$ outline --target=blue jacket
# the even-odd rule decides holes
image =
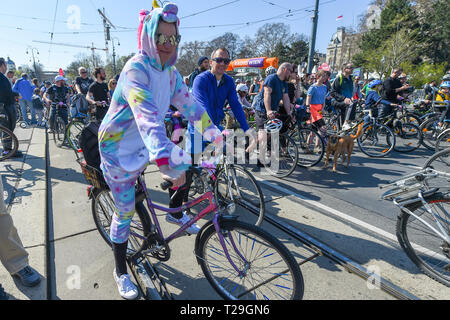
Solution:
[[[374,90],[369,90],[366,97],[366,109],[369,109],[375,105],[381,98],[381,97],[378,92]],[[381,104],[391,105],[390,104],[392,103],[386,100],[381,100]]]
[[[32,85],[27,79],[23,78],[17,80],[13,88],[12,89],[13,92],[18,93],[21,95],[23,100],[32,101],[33,90],[33,86]]]
[[[220,128],[220,124],[225,116],[223,109],[227,100],[236,118],[244,132],[249,129],[243,108],[238,99],[235,83],[231,77],[225,74],[220,82],[219,86],[217,86],[217,81],[214,75],[210,71],[206,71],[195,77],[193,86],[192,93],[197,101],[206,111],[215,125]],[[191,134],[193,129],[191,127],[190,129]]]

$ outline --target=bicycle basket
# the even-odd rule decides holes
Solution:
[[[84,159],[77,159],[77,161],[80,165],[83,173],[87,182],[96,188],[102,190],[109,190],[109,188],[105,180],[103,175],[100,171],[93,167],[88,165],[85,161]]]

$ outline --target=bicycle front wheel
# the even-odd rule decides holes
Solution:
[[[394,134],[391,129],[386,126],[382,124],[370,124],[363,127],[363,131],[361,135],[357,140],[358,146],[362,152],[370,157],[384,157],[391,153],[395,145],[396,141]]]
[[[416,265],[421,270],[429,277],[447,286],[450,286],[450,244],[441,237],[423,222],[404,211],[402,211],[397,224],[397,237],[401,246],[408,256]],[[447,236],[450,234],[450,221],[449,214],[450,194],[437,193],[425,198],[426,202],[436,216],[436,220],[427,210],[424,205],[420,200],[406,207],[413,213],[435,228],[438,232],[445,232]],[[438,227],[437,222],[440,224],[443,230]]]
[[[322,160],[324,153],[325,148],[323,139],[315,130],[308,128],[302,128],[293,132],[290,136],[297,144],[299,154],[298,161],[297,165],[301,167],[312,167],[318,164]]]
[[[264,196],[260,187],[257,181],[252,174],[242,167],[237,165],[228,165],[228,169],[231,180],[231,191],[234,203],[247,210],[252,214],[246,216],[246,222],[260,226],[264,218],[265,210]],[[228,178],[224,167],[217,174],[214,189],[217,199],[222,206],[227,206],[232,203],[228,184]]]
[[[447,129],[438,136],[436,143],[435,152],[439,152],[444,150],[450,148],[450,128],[448,129]],[[448,157],[447,160],[448,162]]]
[[[2,151],[0,154],[0,161],[2,161],[10,158],[14,156],[18,149],[19,145],[18,139],[14,133],[10,130],[4,126],[0,126],[0,136],[2,144]]]
[[[221,221],[220,226],[224,240],[222,246],[220,238],[212,224],[200,234],[201,238],[196,249],[197,260],[211,285],[222,298],[229,300],[298,300],[302,299],[304,291],[303,277],[298,264],[293,256],[285,246],[271,234],[256,226],[239,221]],[[239,274],[228,260],[227,255],[238,269]]]
[[[79,121],[75,120],[77,121],[72,121],[69,125],[67,129],[67,134],[68,142],[71,148],[76,152],[80,149],[79,142],[79,138],[81,134],[81,133],[85,126],[83,122]]]

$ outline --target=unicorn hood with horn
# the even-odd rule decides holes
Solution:
[[[154,7],[152,11],[142,10],[140,14],[139,39],[139,52],[127,62],[122,71],[107,114],[101,124],[99,132],[99,145],[102,163],[101,167],[108,181],[114,180],[135,179],[150,162],[156,162],[159,166],[167,164],[172,168],[185,168],[191,164],[191,157],[180,148],[171,142],[167,136],[164,121],[165,115],[171,105],[177,108],[185,118],[195,125],[197,132],[201,133],[206,140],[221,144],[222,138],[220,132],[213,124],[206,111],[194,99],[190,94],[180,74],[175,67],[177,56],[176,52],[162,65],[157,46],[157,37],[160,44],[177,46],[179,42],[178,27],[180,22],[177,16],[178,8],[174,3],[165,4],[161,9],[154,0]],[[169,37],[157,35],[157,30],[161,21],[174,24],[176,28],[176,34]],[[109,173],[114,170],[114,175]]]

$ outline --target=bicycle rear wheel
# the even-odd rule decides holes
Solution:
[[[322,159],[325,151],[324,142],[321,136],[315,130],[308,128],[300,128],[300,130],[296,130],[291,133],[290,137],[294,140],[297,145],[299,154],[297,165],[301,167],[312,167],[318,164]]]
[[[91,209],[96,227],[101,236],[110,247],[112,247],[112,243],[110,237],[110,230],[112,218],[115,212],[118,210],[115,204],[112,194],[110,190],[94,190],[94,196],[91,203]],[[133,218],[130,225],[130,237],[134,237],[137,242],[139,247],[140,250],[145,243],[144,238],[149,233],[150,227],[147,221],[146,211],[142,211],[143,204],[141,202],[136,204],[136,213]]]
[[[0,136],[2,144],[2,151],[0,154],[0,161],[2,161],[10,158],[14,156],[18,149],[19,144],[18,139],[12,131],[5,127],[0,125]]]
[[[400,123],[394,128],[395,136],[396,140],[395,141],[394,150],[398,152],[404,152],[404,153],[413,151],[420,147],[422,138],[421,132],[419,128],[415,125],[411,123]]]
[[[382,124],[369,124],[364,126],[362,134],[357,140],[358,146],[362,152],[370,157],[384,157],[391,153],[395,145],[396,141],[394,134],[391,129],[386,126]]]
[[[397,237],[401,246],[408,256],[416,265],[421,270],[431,278],[447,286],[450,286],[450,243],[446,242],[420,220],[404,211],[402,211],[398,219],[397,226]],[[447,234],[450,234],[450,220],[449,216],[450,202],[450,194],[437,193],[426,198],[426,203],[437,216],[439,222]],[[433,217],[427,210],[420,200],[406,207],[416,215],[440,231]]]
[[[65,140],[66,126],[64,121],[60,116],[56,116],[54,123],[54,129],[53,133],[54,141],[58,148],[63,146]]]
[[[196,251],[197,260],[210,284],[222,298],[232,300],[298,300],[302,299],[304,291],[303,277],[298,264],[288,249],[277,239],[266,231],[256,226],[239,221],[220,221],[221,234],[224,238],[225,251],[215,228],[212,224],[199,234],[200,238]],[[238,274],[226,257],[227,253],[242,275]]]
[[[449,148],[436,153],[428,159],[425,163],[423,167],[423,169],[427,168],[431,168],[442,172],[449,172],[450,166],[450,148]],[[444,186],[446,182],[445,183],[443,179]]]
[[[253,175],[244,168],[238,165],[227,165],[232,179],[231,186],[234,203],[251,212],[251,215],[246,215],[246,220],[255,225],[260,226],[264,218],[265,210],[264,196],[260,187]],[[230,204],[231,200],[228,185],[228,180],[224,167],[217,173],[214,188],[215,195],[220,204],[226,206]]]
[[[439,135],[437,139],[435,148],[435,152],[439,152],[444,150],[450,148],[450,128],[448,129],[447,129]]]
[[[81,131],[85,128],[85,124],[81,121],[76,120],[71,122],[68,126],[66,135],[67,135],[68,142],[71,148],[76,152],[80,149],[79,143],[79,138],[81,134]]]

